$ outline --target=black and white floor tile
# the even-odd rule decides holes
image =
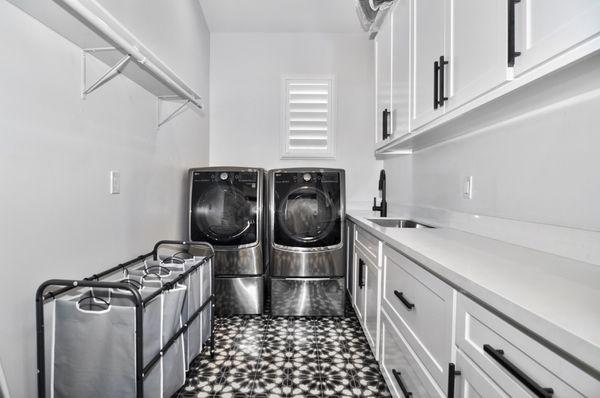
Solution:
[[[244,397],[267,398],[390,397],[389,392],[381,375],[379,368],[352,308],[346,308],[346,317],[326,318],[293,318],[262,316],[258,317],[240,316],[217,318],[215,329],[215,355],[212,359],[207,351],[196,360],[189,372],[187,382],[179,397]]]

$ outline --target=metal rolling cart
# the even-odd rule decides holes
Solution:
[[[214,356],[214,308],[215,304],[214,287],[214,266],[212,262],[214,255],[214,249],[210,244],[203,242],[197,242],[170,240],[161,240],[155,244],[152,251],[81,280],[59,279],[48,280],[40,285],[36,293],[37,363],[38,398],[45,398],[47,386],[46,363],[46,351],[44,313],[44,305],[55,300],[66,293],[74,289],[85,288],[118,289],[126,294],[133,304],[135,315],[134,323],[135,327],[135,398],[144,398],[144,382],[148,374],[163,356],[200,316],[205,308],[210,305],[210,335],[209,339],[210,355]],[[144,363],[144,309],[148,303],[160,295],[172,289],[194,272],[206,264],[210,264],[209,277],[211,282],[210,287],[210,295],[187,319],[150,360]],[[135,286],[125,282],[103,281],[101,279],[108,277],[119,271],[127,272],[130,267],[140,264],[150,257],[154,260],[159,260],[158,252],[159,248],[166,245],[181,245],[189,247],[202,246],[208,248],[208,254],[200,260],[173,279],[164,283],[149,295],[143,298]],[[54,291],[45,292],[49,287],[60,287]]]

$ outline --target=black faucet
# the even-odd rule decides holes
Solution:
[[[372,210],[380,212],[380,217],[387,217],[387,213],[386,190],[386,179],[385,170],[381,169],[378,186],[379,191],[381,191],[381,203],[377,207],[376,198],[374,198]]]

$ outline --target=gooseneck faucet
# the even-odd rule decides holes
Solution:
[[[387,212],[386,189],[386,179],[385,170],[381,169],[380,174],[378,188],[381,193],[381,202],[378,207],[374,197],[372,211],[380,211],[380,217],[387,217]]]

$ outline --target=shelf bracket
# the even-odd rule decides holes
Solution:
[[[176,117],[182,113],[187,105],[191,103],[191,100],[184,100],[184,102],[173,111],[171,112],[161,121],[161,115],[162,103],[166,101],[171,102],[181,100],[180,96],[159,96],[158,99],[158,123],[157,127],[159,128]]]
[[[87,81],[87,67],[86,56],[87,54],[101,51],[118,51],[115,47],[105,47],[103,48],[95,48],[83,49],[82,54],[82,98],[85,99],[87,95],[91,93],[112,79],[120,73],[122,69],[132,58],[129,54],[120,59],[115,65],[111,67],[92,84],[88,87],[86,87]]]

